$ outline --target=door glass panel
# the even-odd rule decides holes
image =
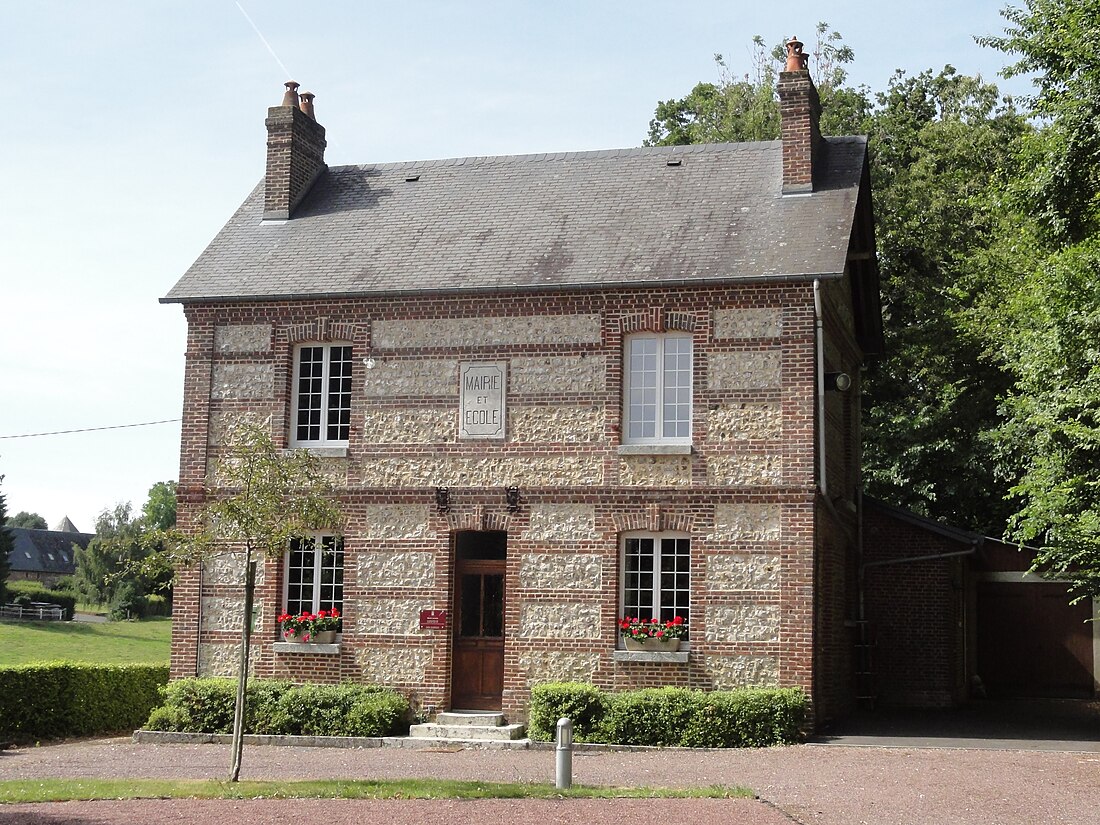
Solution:
[[[488,574],[483,577],[484,598],[483,609],[482,635],[488,637],[503,637],[504,576],[499,574]]]
[[[460,635],[464,637],[477,637],[481,635],[481,576],[477,574],[466,574],[461,577],[461,603],[460,608],[461,618]]]

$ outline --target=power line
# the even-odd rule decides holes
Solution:
[[[108,430],[139,427],[155,425],[167,423],[176,423],[181,421],[180,418],[128,424],[73,429],[60,431],[32,433],[13,435],[0,435],[0,439],[8,439],[25,438],[77,433]]]

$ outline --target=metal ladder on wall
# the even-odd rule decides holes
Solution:
[[[857,620],[855,624],[858,629],[858,634],[855,646],[856,701],[858,706],[863,709],[872,710],[877,699],[874,671],[874,654],[876,643],[870,623],[866,620]]]

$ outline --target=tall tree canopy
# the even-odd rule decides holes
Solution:
[[[990,280],[1001,279],[987,297],[986,316],[994,321],[988,345],[1010,369],[1014,380],[1003,399],[1004,424],[995,434],[1005,477],[1015,482],[1012,490],[1018,510],[1011,524],[1013,538],[1042,545],[1037,560],[1038,568],[1074,582],[1079,597],[1100,597],[1100,282],[1100,95],[1100,64],[1095,57],[1100,38],[1100,2],[1096,0],[1028,0],[1022,8],[1011,7],[1002,12],[1009,24],[1004,37],[984,38],[984,42],[1018,58],[1007,73],[1034,72],[1038,93],[1030,100],[1031,112],[1041,124],[1024,146],[1020,168],[1007,190],[1001,233],[986,260]]]
[[[13,546],[11,535],[5,527],[6,519],[6,499],[4,494],[0,491],[0,604],[4,604],[6,600],[6,584],[10,569],[9,557]],[[0,484],[3,480],[3,476],[0,476]]]

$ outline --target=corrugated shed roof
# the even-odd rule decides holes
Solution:
[[[370,295],[403,292],[594,287],[838,275],[844,270],[866,154],[865,137],[827,138],[813,195],[781,196],[781,142],[717,144],[518,156],[486,157],[329,168],[288,222],[262,222],[262,181],[163,301],[178,302]]]
[[[72,547],[74,543],[86,548],[95,534],[64,532],[22,528],[7,528],[13,540],[13,548],[9,555],[11,571],[27,572],[54,573],[60,575],[69,575],[75,571],[75,559]]]

